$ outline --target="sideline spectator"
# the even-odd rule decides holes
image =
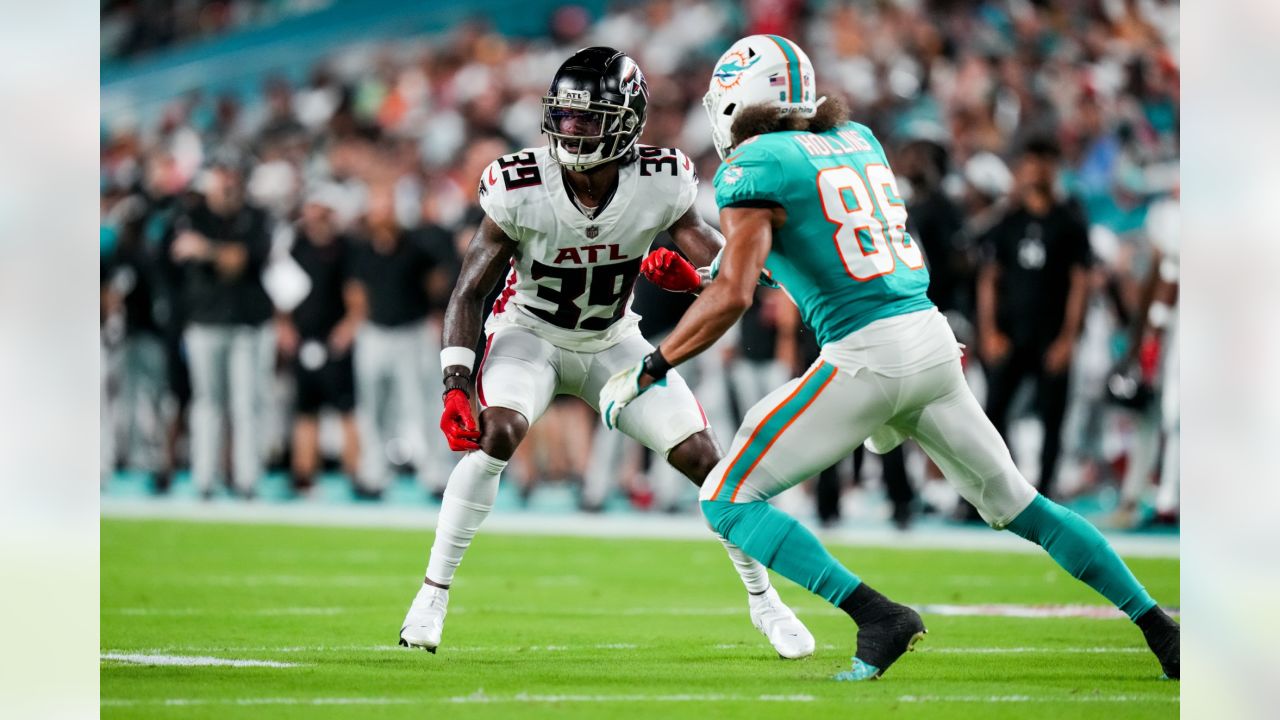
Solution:
[[[982,238],[986,255],[978,279],[978,322],[981,356],[988,370],[987,412],[996,428],[1007,438],[1010,404],[1024,379],[1034,380],[1036,387],[1036,411],[1044,427],[1038,487],[1041,493],[1051,497],[1056,476],[1071,364],[1083,321],[1091,256],[1086,223],[1078,204],[1058,198],[1055,187],[1059,156],[1058,145],[1049,139],[1031,139],[1018,160],[1012,208]]]
[[[428,363],[438,365],[439,342],[425,324],[432,307],[431,289],[443,286],[434,276],[449,272],[448,261],[441,261],[440,248],[428,247],[423,236],[403,230],[396,221],[394,195],[389,188],[372,189],[354,264],[352,302],[365,321],[358,331],[355,353],[357,416],[362,442],[362,458],[358,495],[377,500],[391,481],[393,461],[400,465],[413,460],[422,476],[427,466],[428,433],[438,433],[426,409],[426,395],[439,394],[435,384],[437,373],[425,374]],[[448,245],[450,240],[446,233],[438,244]],[[442,480],[423,477],[425,481],[439,484]],[[395,447],[388,445],[394,439],[399,441]]]
[[[354,414],[355,396],[352,350],[360,319],[346,298],[353,290],[349,285],[353,251],[352,240],[339,232],[335,215],[341,206],[341,198],[335,197],[335,188],[322,187],[310,195],[304,203],[290,254],[310,280],[310,292],[292,312],[277,319],[278,341],[283,355],[290,360],[295,383],[295,412],[292,436],[292,482],[295,492],[306,492],[313,485],[319,462],[319,413],[328,407],[338,413],[342,432],[342,468],[351,479],[358,477],[360,447]]]
[[[205,200],[178,223],[179,230],[171,248],[172,259],[182,267],[187,321],[184,337],[194,393],[191,415],[193,480],[203,499],[213,496],[214,480],[222,455],[224,418],[229,404],[232,436],[232,477],[235,491],[243,497],[253,497],[262,466],[259,405],[271,355],[268,321],[274,312],[260,277],[270,249],[265,213],[244,203],[241,171],[229,163],[219,163],[202,174],[200,188]]]

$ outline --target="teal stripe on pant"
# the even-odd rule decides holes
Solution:
[[[838,606],[857,588],[861,580],[836,560],[809,531],[793,518],[762,501],[745,503],[706,500],[701,502],[703,513],[715,530],[764,565]]]
[[[1093,525],[1076,513],[1038,494],[1033,502],[1005,528],[1042,546],[1055,561],[1073,576],[1087,584],[1105,597],[1134,620],[1157,604],[1136,578],[1104,537]]]

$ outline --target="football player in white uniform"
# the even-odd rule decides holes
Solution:
[[[631,293],[653,239],[665,230],[698,266],[709,265],[724,241],[692,208],[698,181],[690,160],[678,150],[637,145],[645,123],[648,88],[642,73],[632,58],[611,48],[593,47],[578,51],[561,66],[543,100],[543,129],[550,143],[499,158],[487,168],[479,184],[480,202],[486,216],[466,253],[461,275],[446,311],[441,359],[445,385],[442,427],[452,449],[466,451],[448,480],[424,581],[400,630],[400,644],[435,651],[441,640],[449,589],[460,561],[495,499],[500,474],[520,442],[557,394],[575,395],[594,407],[606,380],[650,354],[654,348],[638,333],[638,316],[630,310]],[[617,428],[658,453],[699,486],[722,456],[701,408],[679,373],[669,372],[664,384],[630,405],[618,418]],[[783,658],[800,658],[813,653],[814,638],[771,588],[766,568],[720,537],[748,591],[751,620]],[[505,285],[487,322],[484,356],[472,378],[484,297],[505,274]],[[477,401],[480,411],[478,424],[472,406]],[[688,280],[692,288],[701,282],[696,275]]]

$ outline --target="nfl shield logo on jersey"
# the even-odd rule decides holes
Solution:
[[[599,228],[596,226],[590,226],[585,230],[585,234],[588,239],[593,239],[597,237],[599,233]]]

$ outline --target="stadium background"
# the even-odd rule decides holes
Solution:
[[[197,495],[188,477],[190,396],[182,331],[183,277],[172,261],[172,243],[183,214],[200,205],[202,181],[214,164],[237,168],[249,200],[270,218],[273,265],[287,264],[293,228],[306,202],[327,205],[352,241],[367,244],[370,208],[390,206],[405,238],[435,238],[436,273],[456,272],[456,258],[479,221],[474,189],[482,168],[500,153],[539,143],[539,99],[559,62],[580,46],[608,43],[635,56],[648,77],[652,101],[643,143],[681,148],[693,157],[704,180],[697,207],[715,223],[709,180],[717,166],[700,102],[708,66],[733,39],[749,33],[781,33],[809,49],[823,92],[845,96],[854,116],[882,138],[916,216],[931,217],[933,226],[913,230],[927,248],[938,297],[962,340],[974,348],[974,277],[984,257],[984,232],[1010,203],[1019,148],[1032,137],[1053,137],[1063,150],[1058,183],[1086,212],[1093,258],[1088,309],[1072,367],[1062,458],[1053,493],[1110,527],[1177,526],[1176,466],[1160,456],[1177,421],[1156,397],[1138,409],[1117,401],[1107,384],[1115,370],[1128,370],[1160,393],[1169,361],[1154,344],[1130,353],[1144,283],[1152,271],[1161,224],[1178,193],[1178,5],[1154,0],[1079,2],[582,2],[216,2],[154,3],[143,0],[102,4],[101,202],[104,501],[182,503]],[[357,498],[431,508],[454,459],[438,444],[437,413],[389,405],[393,418],[375,449],[400,476],[383,489],[340,472],[341,432],[332,412],[322,415],[320,444],[326,462],[313,491],[293,493],[290,469],[295,355],[275,320],[264,324],[263,383],[255,406],[265,470],[249,484],[259,501],[341,505]],[[562,512],[580,506],[693,513],[692,488],[628,444],[610,443],[584,405],[559,402],[526,443],[504,481],[504,505]],[[765,294],[738,334],[688,370],[724,444],[763,383],[770,388],[803,368],[813,348],[783,299]],[[835,468],[845,521],[882,522],[892,514],[876,458]],[[905,471],[918,496],[908,505],[913,517],[964,518],[954,496],[915,448],[908,448]],[[1041,441],[1035,395],[1026,388],[1016,399],[1009,437],[1020,465],[1034,482]],[[396,395],[435,396],[441,299],[430,302],[414,371]],[[641,282],[635,300],[650,337],[670,327],[683,306]],[[792,511],[813,515],[811,486],[782,499]],[[983,368],[971,351],[967,369],[980,398],[985,391]],[[295,301],[284,283],[271,288],[278,315]]]

